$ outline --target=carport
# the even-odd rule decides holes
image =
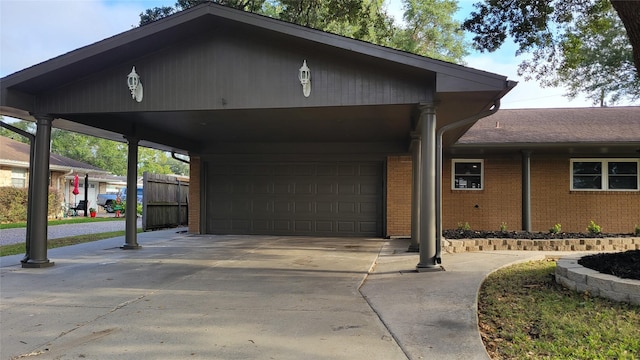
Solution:
[[[31,247],[24,267],[44,267],[54,265],[47,257],[46,205],[50,134],[53,127],[129,143],[127,189],[135,193],[138,145],[190,155],[189,232],[203,234],[248,234],[382,237],[384,233],[388,156],[413,152],[412,238],[420,250],[419,270],[438,267],[437,236],[437,204],[438,154],[480,118],[498,110],[500,100],[515,84],[503,76],[398,51],[213,4],[206,3],[60,56],[1,79],[1,114],[36,122],[35,159],[31,166],[34,179],[29,229]],[[125,249],[138,249],[135,224],[135,202],[128,202]]]

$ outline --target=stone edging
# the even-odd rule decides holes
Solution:
[[[574,256],[564,257],[558,260],[555,275],[556,282],[572,290],[580,292],[587,292],[592,295],[607,298],[614,301],[632,303],[630,304],[640,305],[640,280],[626,279],[619,278],[615,276],[601,273],[578,264],[581,255],[572,255]]]
[[[484,239],[443,240],[442,247],[442,252],[455,253],[481,251],[508,250],[543,251],[615,251],[640,250],[640,237],[628,237],[626,238],[587,238],[579,239],[529,240],[507,239],[492,238]]]

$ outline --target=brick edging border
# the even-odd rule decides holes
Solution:
[[[442,247],[442,252],[455,253],[481,251],[508,250],[541,251],[615,251],[640,250],[640,237],[627,237],[625,238],[594,238],[572,239],[560,239],[548,240],[544,239],[536,240],[502,239],[497,238],[450,240],[448,239],[443,240]]]
[[[555,275],[556,282],[569,289],[580,292],[586,292],[592,295],[606,298],[614,301],[630,303],[636,305],[640,305],[640,280],[624,279],[611,275],[601,273],[578,264],[578,260],[583,256],[579,255],[568,256],[558,260]]]

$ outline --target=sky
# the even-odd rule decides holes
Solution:
[[[0,78],[5,76],[76,49],[91,44],[135,27],[139,21],[139,14],[146,9],[158,6],[173,6],[176,0],[0,0]],[[515,57],[515,45],[511,44],[493,53],[483,53],[473,52],[465,59],[466,66],[507,76],[511,80],[517,81],[519,85],[503,98],[501,108],[542,108],[565,107],[586,107],[593,106],[590,101],[580,97],[572,100],[562,96],[566,91],[561,88],[542,88],[532,81],[527,82],[517,75],[517,66],[522,59]],[[402,18],[402,6],[400,0],[386,0],[389,12],[398,20]],[[474,0],[459,0],[460,10],[456,17],[462,20],[471,12]]]

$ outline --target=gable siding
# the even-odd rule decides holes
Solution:
[[[389,63],[389,68],[372,64],[367,57],[347,53],[325,46],[303,43],[298,40],[293,43],[267,36],[244,37],[240,35],[212,34],[178,44],[172,44],[163,50],[113,67],[38,97],[38,111],[52,113],[118,112],[265,108],[414,103],[431,100],[435,81],[433,73],[413,71]],[[125,80],[134,65],[144,87],[144,99],[140,104],[132,100]],[[311,70],[312,93],[309,98],[304,98],[297,72],[305,59]]]

